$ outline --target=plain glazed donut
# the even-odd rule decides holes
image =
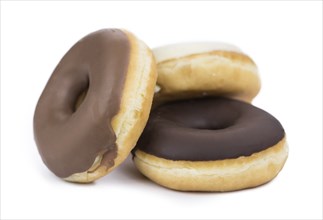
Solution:
[[[250,57],[241,52],[239,48],[229,44],[212,42],[186,43],[170,45],[152,49],[157,62],[157,69],[158,75],[156,92],[153,105],[157,106],[163,103],[173,100],[183,99],[206,96],[223,96],[244,101],[249,102],[257,95],[260,89],[260,80],[256,65]]]
[[[56,67],[39,99],[34,116],[34,137],[43,161],[54,174],[68,181],[77,182],[91,182],[107,174],[120,164],[126,158],[137,141],[147,121],[151,106],[155,83],[157,77],[155,63],[151,50],[141,41],[128,31],[116,29],[104,29],[89,34],[76,43],[65,55]]]
[[[247,103],[227,98],[214,97],[171,102],[160,106],[154,109],[151,114],[145,129],[133,151],[133,160],[140,172],[153,181],[168,188],[184,191],[230,191],[254,187],[265,183],[273,179],[281,170],[288,156],[288,149],[284,130],[278,120],[268,113]]]

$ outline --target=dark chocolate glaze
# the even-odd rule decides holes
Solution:
[[[34,117],[34,135],[37,146],[43,160],[50,170],[58,176],[64,178],[69,176],[74,173],[84,172],[90,168],[99,154],[104,154],[108,152],[116,157],[117,153],[116,136],[111,126],[111,120],[119,111],[125,81],[128,68],[130,53],[130,43],[128,37],[123,31],[116,29],[106,29],[97,31],[86,36],[75,44],[65,55],[58,64],[51,76],[37,104]],[[87,90],[85,98],[78,108],[75,107],[78,97]],[[107,161],[102,161],[100,165],[112,166],[111,156]]]
[[[285,135],[284,130],[278,120],[268,113],[247,103],[225,98],[205,98],[201,99],[197,99],[173,102],[161,106],[154,109],[150,116],[148,123],[136,146],[135,150],[139,149],[147,153],[163,158],[173,160],[202,161],[220,160],[224,159],[235,158],[242,156],[249,156],[255,152],[259,152],[277,144]]]

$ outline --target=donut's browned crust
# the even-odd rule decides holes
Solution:
[[[165,187],[176,190],[183,191],[231,191],[255,187],[268,182],[278,175],[284,164],[288,156],[288,148],[285,136],[280,142],[260,152],[255,153],[250,156],[233,159],[220,160],[216,161],[176,161],[160,158],[146,153],[140,150],[135,150],[134,163],[141,173],[153,181]]]
[[[168,101],[180,99],[185,99],[210,95],[215,96],[223,96],[248,102],[251,102],[254,97],[258,94],[261,86],[259,77],[257,67],[251,58],[244,54],[238,52],[218,50],[214,51],[190,55],[178,58],[171,59],[163,61],[157,64],[158,77],[157,81],[158,91],[155,95],[154,104],[157,105]]]

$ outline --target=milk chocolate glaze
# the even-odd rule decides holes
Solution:
[[[50,170],[58,176],[64,178],[69,176],[74,173],[84,172],[90,168],[98,154],[110,153],[116,157],[117,146],[116,145],[116,136],[111,126],[111,120],[119,111],[125,81],[128,68],[130,53],[130,43],[126,34],[120,30],[116,29],[105,29],[89,34],[75,44],[65,55],[58,64],[51,76],[37,104],[34,116],[34,135],[37,146],[41,156],[44,162]],[[76,109],[75,105],[78,97],[87,90],[86,96],[80,106]],[[107,163],[100,165],[112,166],[111,156]]]
[[[147,125],[134,151],[138,149],[150,154],[163,158],[173,160],[204,161],[218,160],[248,156],[256,152],[259,152],[277,144],[285,135],[282,125],[273,116],[262,110],[249,104],[239,101],[223,98],[208,98],[180,101],[169,103],[156,108],[151,114]]]

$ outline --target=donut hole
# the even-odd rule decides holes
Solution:
[[[222,124],[208,125],[203,125],[191,126],[191,128],[201,130],[219,130],[228,128],[233,124],[229,123],[224,123],[226,124]]]
[[[87,88],[81,92],[78,96],[75,103],[74,108],[74,112],[78,111],[77,110],[83,102],[87,94],[88,90],[88,88]]]
[[[191,123],[190,124],[186,124],[186,126],[192,129],[203,130],[219,130],[228,128],[235,124],[235,117],[231,117],[227,118],[223,117],[224,118],[213,120],[199,120],[191,121]]]
[[[241,116],[241,111],[220,98],[216,98],[217,102],[208,102],[210,101],[203,102],[203,100],[208,100],[208,98],[199,98],[192,100],[186,100],[178,102],[174,102],[165,106],[163,111],[163,107],[160,108],[163,116],[165,118],[171,122],[175,122],[179,126],[181,127],[199,130],[220,130],[229,128],[235,125],[237,121]],[[200,102],[198,106],[196,106],[196,102]],[[180,108],[176,106],[180,103]]]

